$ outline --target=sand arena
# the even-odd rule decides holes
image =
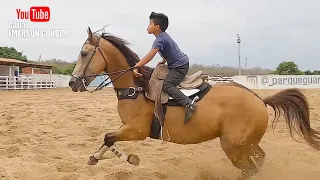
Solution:
[[[113,153],[108,152],[103,156],[107,159],[100,161],[96,166],[90,166],[86,164],[89,156],[101,145],[105,133],[115,130],[120,126],[120,119],[116,110],[117,101],[113,90],[109,88],[93,93],[73,93],[68,87],[63,89],[15,91],[0,92],[0,156],[1,160],[0,167],[0,179],[56,180],[60,179],[71,180],[81,179],[132,180],[152,179],[183,180],[228,180],[235,179],[239,174],[239,170],[233,166],[220,147],[219,139],[196,145],[180,145],[169,143],[163,145],[160,141],[149,139],[139,142],[121,142],[115,143],[121,148],[128,153],[138,154],[141,160],[139,167],[135,167],[119,159]],[[274,132],[274,135],[270,125],[260,144],[267,155],[263,169],[252,180],[320,180],[320,153],[310,147],[305,143],[298,143],[291,138],[282,118]],[[307,95],[310,104],[311,118],[311,126],[317,130],[320,130],[320,90],[306,90],[302,91]],[[263,97],[276,93],[278,90],[258,90],[258,94]],[[274,113],[268,107],[270,114]]]

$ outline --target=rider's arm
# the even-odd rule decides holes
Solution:
[[[135,66],[137,67],[141,67],[143,66],[152,60],[156,54],[159,50],[163,50],[164,40],[163,38],[159,37],[157,37],[153,43],[152,48],[147,55],[142,58]]]
[[[143,66],[152,60],[155,55],[158,51],[160,49],[154,49],[154,48],[150,50],[148,54],[143,57],[135,66],[137,67],[141,67]]]

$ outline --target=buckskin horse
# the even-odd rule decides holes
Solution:
[[[271,106],[275,113],[273,126],[282,114],[290,131],[290,135],[294,138],[292,132],[295,131],[312,147],[320,151],[320,133],[310,127],[310,114],[307,99],[301,91],[295,88],[283,90],[269,97],[262,99],[248,88],[234,82],[210,86],[204,81],[199,80],[199,73],[189,76],[180,84],[185,93],[193,97],[198,97],[197,108],[190,121],[184,124],[184,108],[174,104],[174,99],[166,98],[158,100],[158,94],[166,95],[161,91],[159,84],[150,85],[155,69],[145,66],[139,69],[143,76],[138,78],[133,76],[132,67],[139,61],[139,57],[127,47],[128,43],[122,39],[107,33],[98,34],[92,32],[89,26],[88,31],[88,37],[83,46],[79,55],[70,80],[69,85],[74,92],[79,92],[89,91],[87,87],[95,77],[105,72],[111,80],[118,100],[118,112],[123,125],[116,131],[105,134],[104,143],[89,159],[88,164],[93,165],[97,164],[107,150],[111,150],[120,158],[136,166],[141,162],[136,154],[127,154],[114,145],[116,141],[129,141],[144,140],[148,137],[159,139],[159,132],[166,142],[181,144],[194,144],[220,138],[221,146],[227,156],[235,167],[239,168],[242,172],[238,179],[247,179],[258,172],[262,166],[266,153],[258,145],[266,130],[268,123],[267,105]],[[163,108],[164,120],[160,130],[157,125],[156,106],[156,98]],[[196,86],[191,84],[196,81],[201,82]],[[155,82],[161,82],[160,76]],[[189,89],[183,87],[190,85]],[[156,97],[149,95],[153,93]]]

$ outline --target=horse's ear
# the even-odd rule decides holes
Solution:
[[[91,43],[93,37],[92,32],[89,26],[87,31],[88,35],[88,39]]]

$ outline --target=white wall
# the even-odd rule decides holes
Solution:
[[[298,88],[320,88],[320,75],[268,75],[264,76],[258,75],[259,76],[254,75],[251,75],[247,76],[234,76],[230,78],[229,79],[234,81],[247,87],[250,89],[277,89]],[[68,83],[71,77],[67,75],[52,75],[53,77],[60,78],[61,80],[61,87],[68,87]],[[104,78],[97,78],[93,84],[98,85],[103,79]],[[214,84],[216,83],[211,83]]]
[[[250,76],[234,76],[233,79],[234,81],[243,85],[251,89],[277,89],[298,88],[305,88],[303,89],[312,88],[320,88],[320,75],[269,75],[263,76],[259,75],[259,76],[252,75]]]
[[[249,88],[250,89],[277,89],[298,88],[304,89],[309,88],[320,88],[320,75],[268,75],[264,76],[258,75],[259,76],[253,75],[249,75],[247,76],[234,76],[231,78],[227,78],[228,80],[232,80]],[[68,83],[71,77],[72,76],[66,75],[51,74],[51,78],[55,83],[59,87],[69,87]],[[104,77],[98,77],[89,85],[92,87],[99,85],[104,79]],[[50,74],[35,74],[29,75],[39,79],[50,78]],[[2,70],[3,67],[0,66],[0,72],[4,72],[7,70]],[[229,81],[219,82],[217,83],[224,83]],[[112,88],[112,84],[108,86]],[[226,79],[226,76],[221,78]],[[212,78],[211,81],[215,81]],[[213,85],[216,83],[212,83]],[[14,71],[11,72],[14,73]]]
[[[59,87],[69,87],[69,82],[71,78],[71,76],[69,75],[65,75],[53,74],[52,73],[51,78],[59,84]],[[106,77],[101,77],[99,76],[90,83],[89,87],[95,87],[99,85],[104,79]],[[50,75],[36,74],[31,75],[34,77],[45,78],[50,78]],[[109,87],[113,86],[112,85],[112,84],[108,86]],[[109,83],[109,80],[108,81]]]

